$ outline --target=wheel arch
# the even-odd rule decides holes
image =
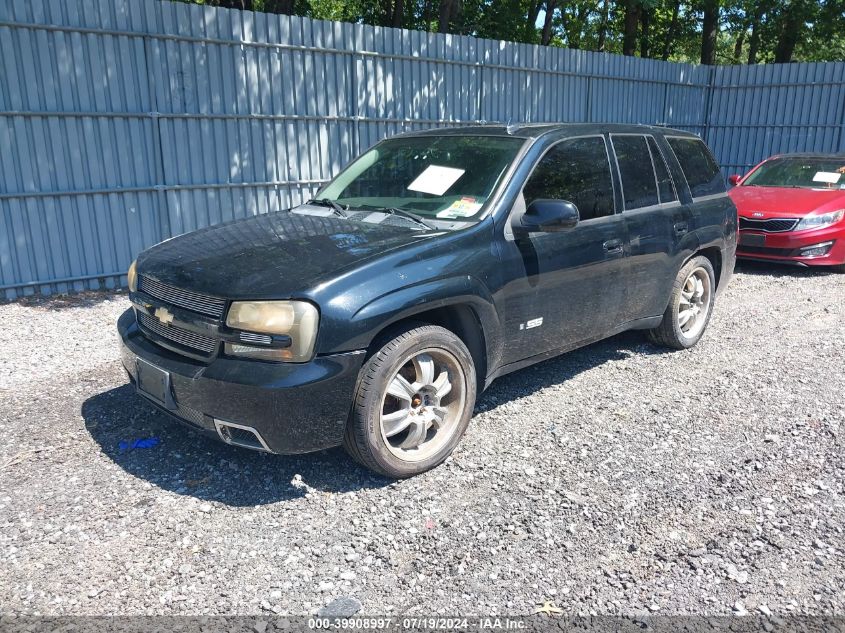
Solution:
[[[714,290],[718,290],[722,274],[722,253],[720,248],[716,246],[703,248],[698,250],[690,256],[691,257],[684,262],[684,265],[695,257],[702,256],[708,259],[713,267],[715,287]]]
[[[401,332],[418,325],[424,324],[440,326],[454,333],[466,346],[473,360],[475,368],[478,393],[483,390],[488,370],[488,342],[482,321],[476,309],[468,303],[453,303],[408,314],[399,318],[384,326],[373,338],[368,348],[367,355],[372,355],[383,345]]]
[[[455,333],[469,349],[474,361],[479,384],[484,387],[487,374],[498,366],[502,348],[501,326],[493,298],[485,284],[472,275],[461,275],[404,286],[380,296],[357,309],[345,322],[346,333],[339,344],[348,349],[366,349],[370,355],[374,347],[378,348],[390,334],[415,322],[438,325]]]

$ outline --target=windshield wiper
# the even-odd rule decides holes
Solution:
[[[326,198],[314,199],[308,201],[307,204],[310,204],[327,207],[331,208],[335,214],[342,218],[347,219],[349,217],[345,210],[349,207],[345,207],[330,199]]]
[[[376,210],[388,214],[402,217],[411,220],[429,230],[435,230],[435,227],[426,222],[421,216],[401,208],[395,207],[380,207]]]

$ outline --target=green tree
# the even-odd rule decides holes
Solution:
[[[180,0],[187,2],[239,9],[305,16],[320,19],[406,28],[579,49],[610,52],[667,60],[710,64],[845,60],[845,0]]]
[[[845,0],[829,0],[818,7],[815,20],[811,27],[804,29],[803,33],[796,44],[794,51],[794,58],[801,61],[817,62],[834,60],[839,61],[845,60]]]

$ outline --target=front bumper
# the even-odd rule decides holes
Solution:
[[[292,364],[220,358],[206,364],[169,351],[153,343],[139,331],[133,309],[128,309],[118,320],[122,362],[133,383],[137,385],[138,357],[169,374],[171,398],[166,404],[155,404],[191,427],[220,438],[221,423],[256,429],[269,452],[284,454],[306,453],[340,445],[353,399],[357,377],[365,356],[363,351],[316,357],[308,363]]]
[[[845,229],[841,222],[836,225],[822,229],[776,233],[768,233],[751,230],[740,230],[737,258],[761,260],[796,264],[806,266],[822,266],[839,265],[845,263]],[[834,243],[825,255],[811,257],[801,256],[802,249],[830,241]],[[756,241],[752,246],[748,241]]]

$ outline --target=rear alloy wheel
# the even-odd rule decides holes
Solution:
[[[653,342],[676,349],[686,349],[695,345],[702,336],[711,316],[715,295],[715,276],[711,263],[707,258],[700,256],[692,259],[679,271],[674,284],[671,298],[660,325],[648,333]]]
[[[423,325],[399,333],[369,358],[362,370],[353,411],[347,427],[344,444],[348,452],[364,466],[392,478],[408,477],[431,469],[445,460],[458,443],[470,420],[476,397],[476,378],[472,358],[462,341],[450,331],[437,326]]]

